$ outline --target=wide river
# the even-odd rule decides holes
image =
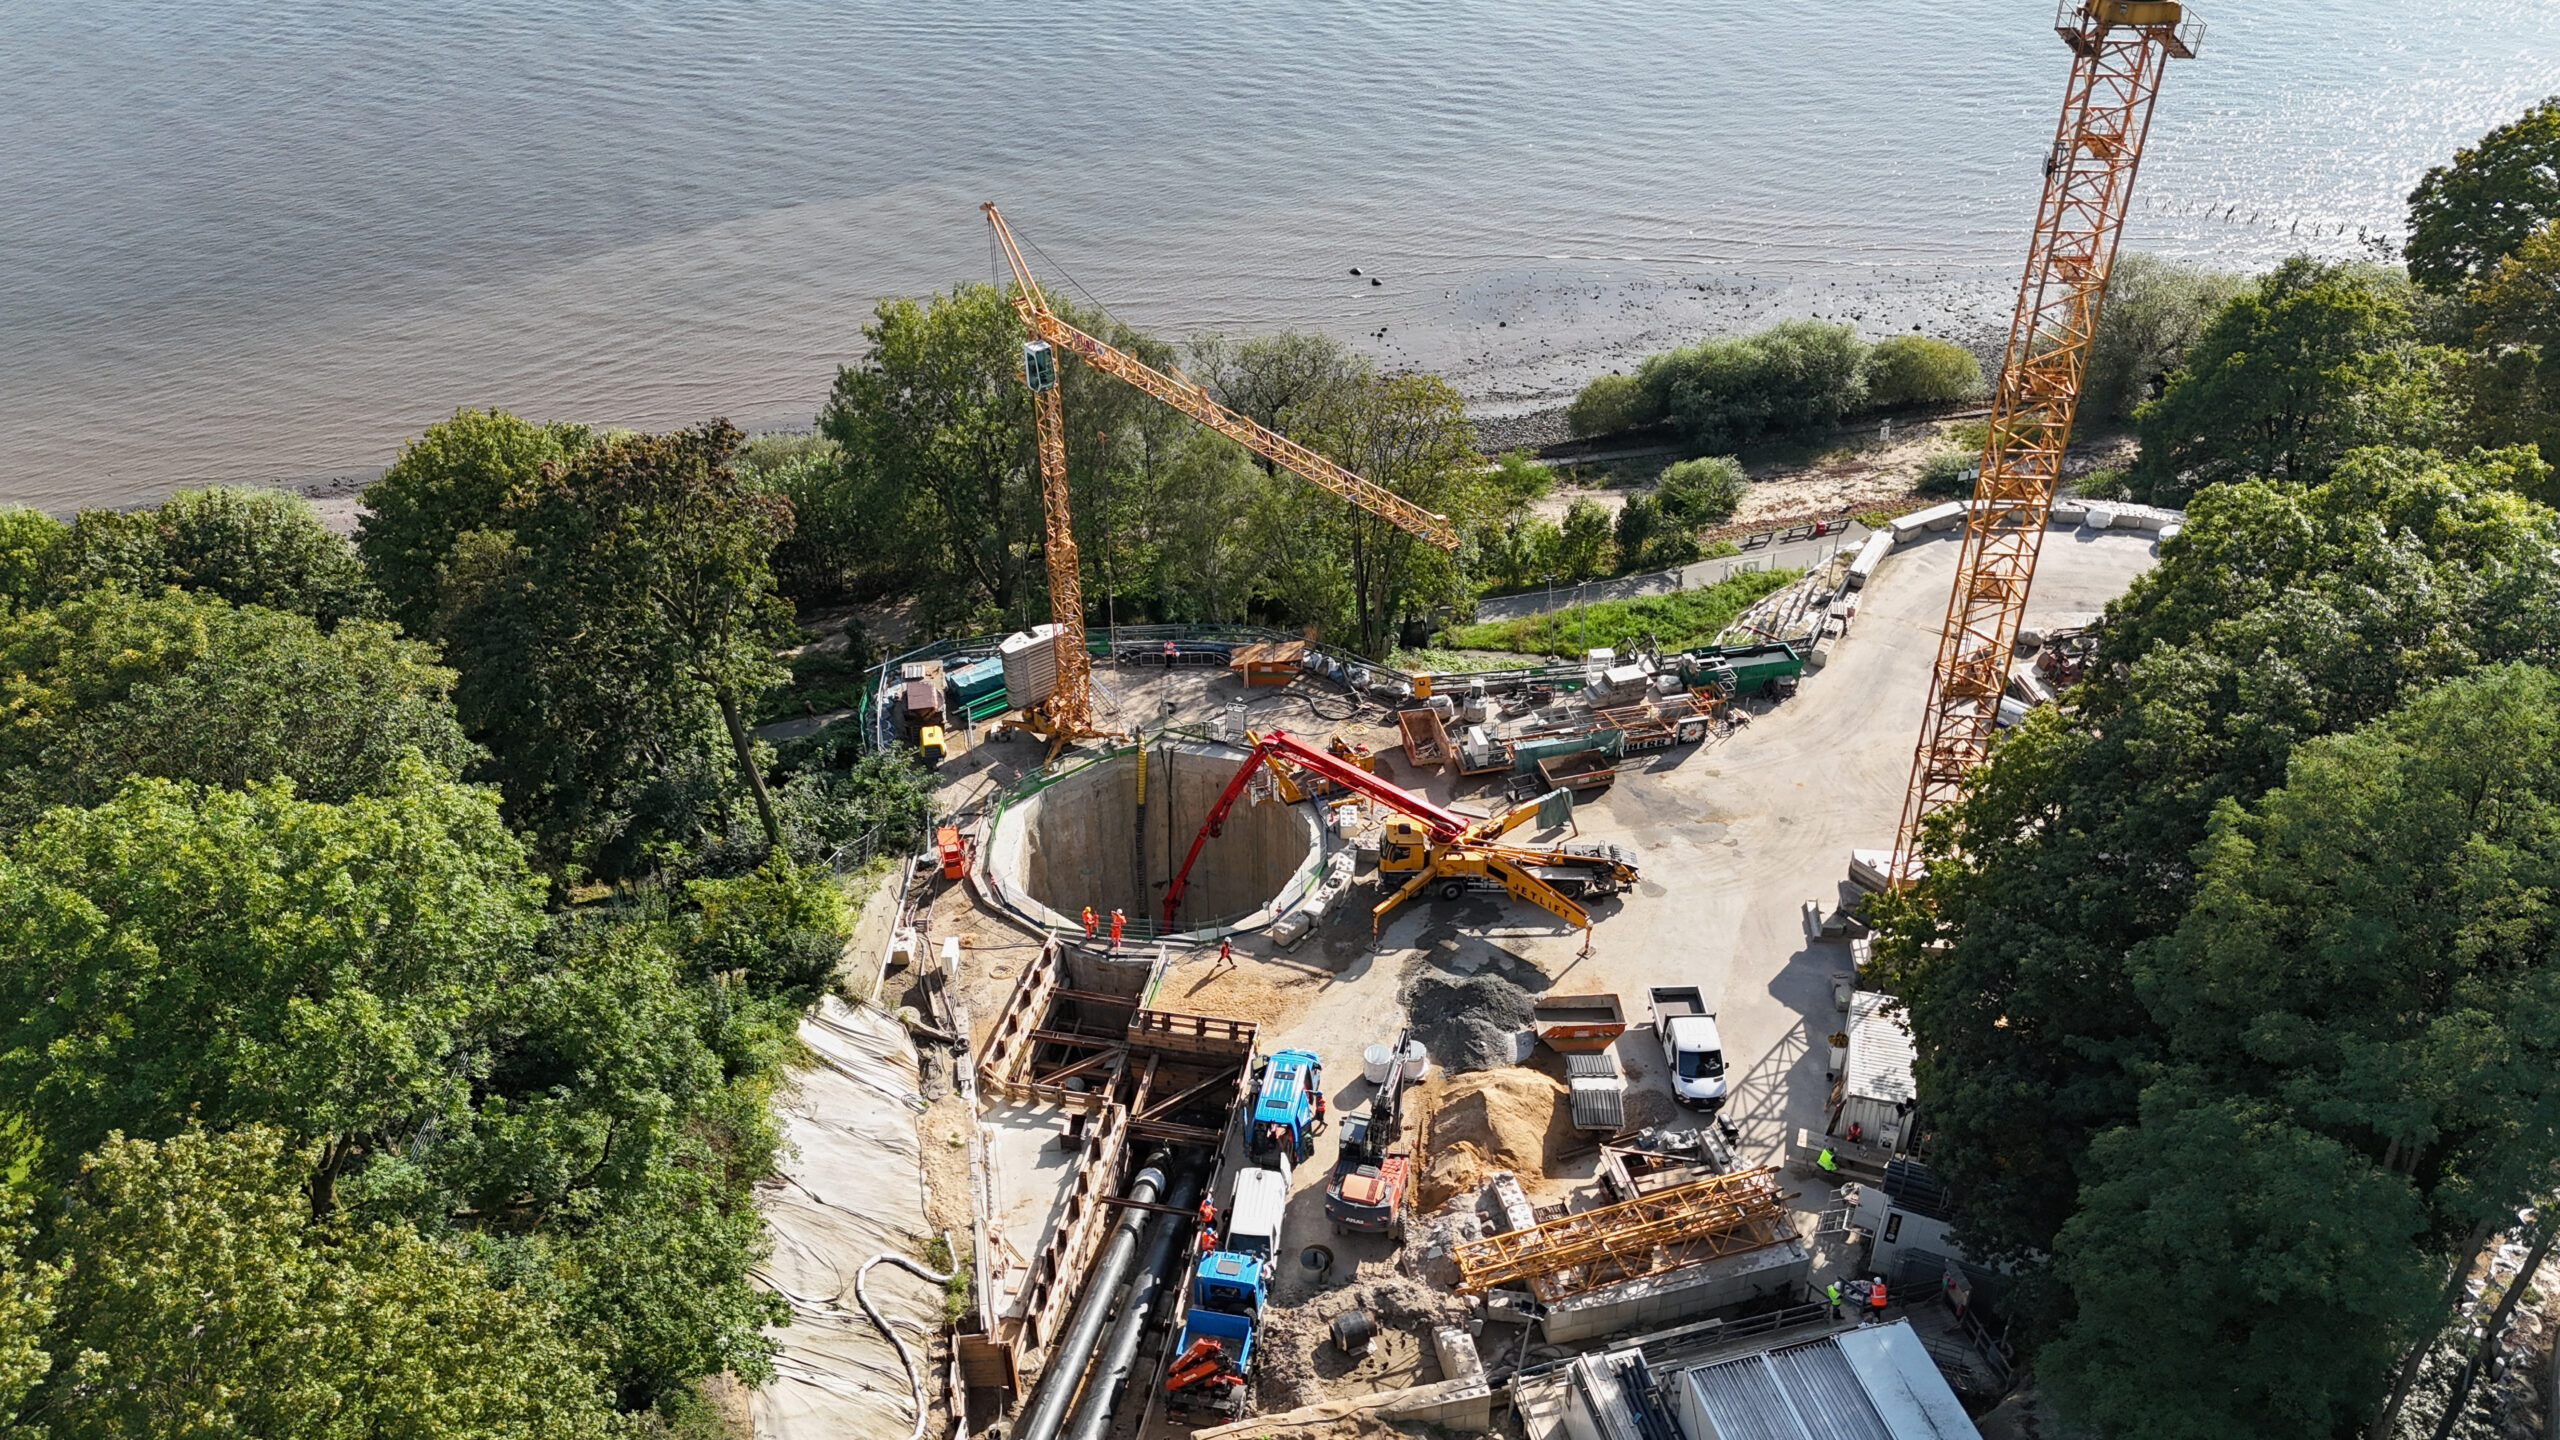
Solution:
[[[1076,292],[1165,335],[1315,326],[1357,343],[1385,365],[1437,369],[1492,409],[1540,404],[1650,348],[1800,313],[1976,336],[2003,323],[2067,64],[2048,1],[1480,0],[1473,4],[1299,0],[722,0],[688,5],[590,0],[19,0],[0,46],[0,498],[52,508],[145,501],[187,482],[299,482],[376,471],[422,426],[462,405],[651,427],[725,414],[751,427],[808,423],[876,301],[993,274],[979,201],[994,198]],[[2236,267],[2391,242],[2422,170],[2560,85],[2560,4],[2534,0],[2220,0],[2199,58],[2171,69],[2126,244]]]

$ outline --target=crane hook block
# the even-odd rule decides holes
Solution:
[[[1036,393],[1055,389],[1058,382],[1056,358],[1050,345],[1043,341],[1027,341],[1023,347],[1023,368],[1028,388]]]

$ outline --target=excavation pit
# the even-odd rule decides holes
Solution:
[[[1005,799],[986,845],[985,877],[1003,905],[1034,924],[1057,929],[1081,928],[1081,912],[1089,904],[1104,921],[1115,907],[1127,913],[1132,935],[1145,936],[1162,917],[1165,891],[1208,813],[1247,757],[1240,747],[1159,736],[1145,743],[1142,806],[1140,746],[1111,752],[1059,775],[1027,782]],[[1169,940],[1197,942],[1266,926],[1303,901],[1322,876],[1323,828],[1316,806],[1241,796],[1191,869]]]

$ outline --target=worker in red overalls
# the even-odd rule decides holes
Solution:
[[[1110,942],[1112,951],[1115,955],[1121,944],[1125,922],[1125,913],[1116,907],[1111,913],[1110,922]]]
[[[1085,937],[1088,941],[1094,937],[1097,925],[1097,915],[1093,907],[1088,904],[1082,910],[1082,919]]]

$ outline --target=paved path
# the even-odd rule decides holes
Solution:
[[[1773,544],[1738,555],[1699,561],[1686,567],[1482,600],[1477,605],[1477,622],[1499,621],[1570,608],[1578,604],[1660,595],[1707,586],[1745,569],[1808,568],[1844,548],[1854,552],[1870,532],[1853,521],[1843,531],[1789,544]]]

